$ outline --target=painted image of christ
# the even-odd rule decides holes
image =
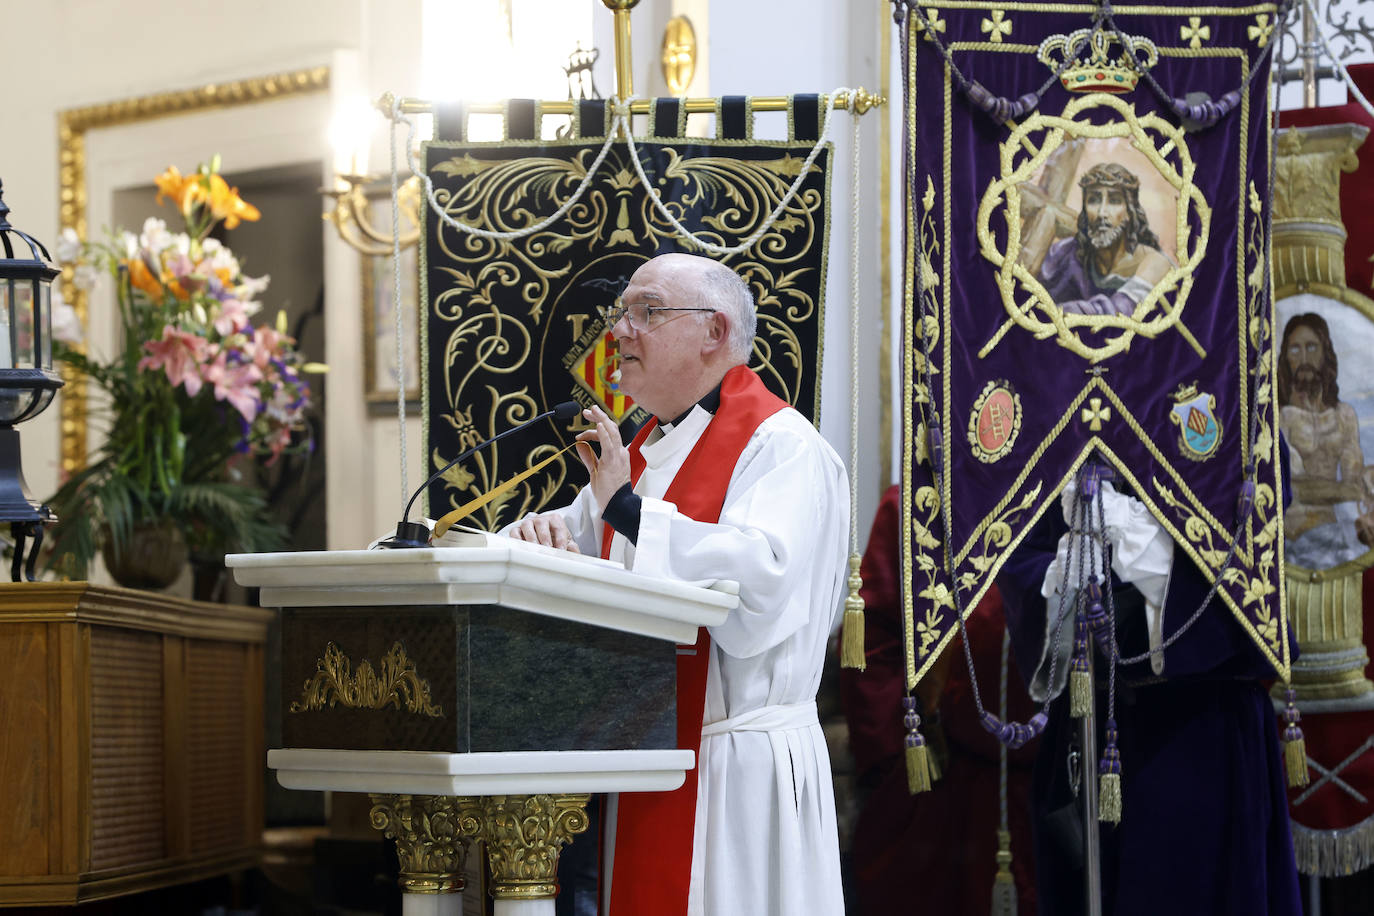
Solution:
[[[1366,466],[1359,434],[1359,418],[1351,404],[1339,399],[1337,356],[1327,322],[1318,313],[1294,314],[1286,323],[1281,340],[1277,378],[1280,409],[1280,427],[1289,444],[1293,500],[1285,512],[1286,555],[1289,562],[1312,569],[1326,569],[1363,555],[1374,543],[1374,470]]]
[[[1140,200],[1140,181],[1134,172],[1117,162],[1101,162],[1086,171],[1079,180],[1082,196],[1076,235],[1054,241],[1040,266],[1038,278],[1062,312],[1089,315],[1129,315],[1173,266],[1152,229]]]

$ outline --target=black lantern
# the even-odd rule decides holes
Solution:
[[[34,578],[34,567],[42,539],[44,522],[56,520],[48,506],[38,504],[29,497],[22,472],[19,437],[15,425],[44,411],[64,381],[52,370],[51,309],[51,282],[61,271],[50,265],[48,252],[41,243],[11,226],[8,220],[9,209],[3,200],[3,186],[0,182],[0,242],[3,246],[3,257],[0,261],[0,522],[9,521],[15,542],[12,579],[19,582],[22,571],[30,581]],[[24,561],[26,538],[33,538],[26,565]],[[12,239],[22,240],[28,250],[16,244]]]

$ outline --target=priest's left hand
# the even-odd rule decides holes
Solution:
[[[577,450],[580,459],[588,471],[593,494],[600,508],[604,509],[610,500],[621,487],[630,481],[630,465],[628,449],[623,445],[618,427],[598,406],[582,411],[585,416],[595,427],[577,435]],[[599,447],[599,457],[589,444],[595,440]]]

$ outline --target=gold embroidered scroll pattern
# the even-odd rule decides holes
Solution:
[[[1014,324],[1039,339],[1054,338],[1059,345],[1094,364],[1128,350],[1136,335],[1152,338],[1171,330],[1181,333],[1202,357],[1205,353],[1182,322],[1183,309],[1193,281],[1192,273],[1205,255],[1212,210],[1193,181],[1195,169],[1182,129],[1153,113],[1138,118],[1133,106],[1114,96],[1098,93],[1075,99],[1057,116],[1035,113],[1014,129],[1001,146],[1001,176],[991,182],[980,203],[976,228],[982,253],[997,269],[997,284],[1009,317],[978,353],[985,358]],[[1022,225],[1022,183],[1028,181],[1067,139],[1130,137],[1133,147],[1145,156],[1179,195],[1176,213],[1177,250],[1186,260],[1171,267],[1129,315],[1069,315],[1058,307],[1038,278],[1020,261]],[[1077,335],[1079,331],[1121,331],[1100,345],[1092,347]],[[1002,251],[991,227],[994,213],[1001,213],[1007,226],[1006,250]],[[1103,109],[1116,113],[1118,120],[1100,124],[1090,123],[1088,116]],[[1189,213],[1194,214],[1199,227],[1195,233]],[[1037,152],[1021,159],[1028,147]],[[1038,146],[1032,140],[1036,134],[1042,138]]]
[[[381,660],[380,674],[364,659],[354,671],[350,661],[333,641],[327,643],[323,657],[317,661],[317,672],[304,683],[300,700],[291,703],[289,710],[294,713],[319,710],[337,705],[353,708],[381,710],[388,705],[430,717],[443,717],[442,709],[432,704],[429,684],[420,677],[400,642],[396,642]]]
[[[982,531],[982,554],[976,556],[970,555],[968,559],[972,569],[966,571],[958,578],[958,585],[961,590],[973,589],[982,582],[995,563],[1005,559],[1005,550],[1012,541],[1013,531],[1011,525],[1021,513],[1034,506],[1039,497],[1042,486],[1042,482],[1037,482],[1034,488],[1027,492],[1018,503],[1002,512]]]
[[[549,157],[526,157],[503,162],[477,159],[469,153],[436,163],[431,170],[439,175],[468,179],[455,190],[435,184],[435,198],[445,213],[462,223],[494,232],[514,232],[541,221],[544,209],[555,209],[561,202],[560,193],[570,193],[584,178],[594,150],[584,150],[571,160]],[[471,233],[439,232],[439,249],[455,262],[481,265],[476,283],[483,286],[489,278],[507,286],[517,283],[532,320],[538,322],[552,282],[564,272],[540,266],[537,255],[566,248],[575,240],[592,238],[603,228],[610,205],[603,192],[585,195],[559,222],[560,232],[546,230],[518,240],[488,239]],[[436,308],[451,291],[447,290],[435,297]]]
[[[760,374],[774,378],[790,404],[795,401],[805,367],[804,349],[792,326],[810,320],[820,306],[798,281],[809,268],[790,268],[791,263],[805,256],[815,242],[818,230],[817,215],[823,211],[824,195],[819,189],[809,188],[800,190],[750,251],[758,255],[730,264],[749,283],[756,296],[758,328],[754,350]],[[701,218],[703,229],[697,233],[702,240],[725,246],[752,234],[783,198],[804,167],[805,159],[785,151],[776,159],[734,159],[723,157],[683,157],[676,149],[664,149],[668,161],[659,183],[678,182],[677,196],[663,204],[680,221],[699,205],[710,212]],[[641,217],[648,231],[664,239],[674,239],[676,230],[661,217],[646,195],[643,199]],[[821,171],[813,164],[811,172]]]

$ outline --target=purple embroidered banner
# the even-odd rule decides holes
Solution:
[[[910,430],[903,495],[909,514],[909,681],[916,682],[957,627],[955,608],[971,609],[1030,527],[1045,511],[1059,512],[1059,493],[1082,463],[1094,455],[1112,465],[1207,577],[1223,579],[1218,593],[1285,679],[1290,662],[1282,611],[1282,521],[1273,394],[1273,313],[1265,286],[1270,159],[1267,119],[1268,46],[1276,36],[1273,5],[1115,6],[1112,19],[1093,19],[1098,4],[933,3],[908,13],[904,45],[914,88],[907,96],[908,202],[907,406]],[[1247,475],[1256,482],[1253,500],[1240,500]]]

